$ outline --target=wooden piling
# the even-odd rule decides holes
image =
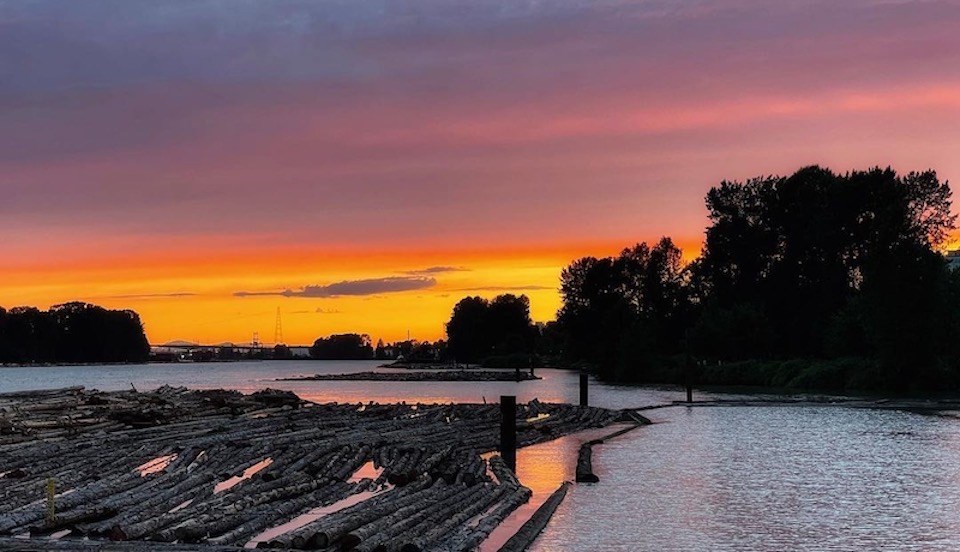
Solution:
[[[48,478],[46,482],[46,522],[48,526],[53,526],[56,521],[55,500],[56,495],[55,486],[55,480],[52,478]]]
[[[579,402],[580,406],[588,406],[589,382],[588,378],[588,374],[584,373],[580,373],[579,378]]]
[[[505,395],[500,397],[501,414],[500,447],[501,456],[508,467],[515,472],[516,470],[516,449],[517,445],[516,434],[516,396]]]

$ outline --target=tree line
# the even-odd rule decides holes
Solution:
[[[609,258],[586,257],[573,261],[561,274],[562,307],[556,319],[565,361],[594,366],[601,376],[615,380],[670,381],[696,373],[702,382],[842,388],[907,388],[960,387],[960,355],[955,346],[960,336],[960,274],[949,269],[939,249],[955,226],[950,189],[932,170],[899,175],[887,167],[839,174],[814,166],[801,169],[789,177],[761,177],[742,182],[723,181],[706,194],[709,223],[700,257],[685,266],[679,248],[667,237],[652,245],[641,243]]]
[[[94,305],[81,302],[70,302],[50,307],[46,312],[33,307],[16,307],[9,310],[0,307],[0,363],[26,364],[31,363],[66,363],[145,362],[149,355],[149,346],[139,316],[132,310],[110,310]]]
[[[455,305],[450,319],[446,326],[448,355],[458,362],[487,364],[499,367],[526,367],[530,365],[537,345],[540,332],[531,320],[529,298],[524,295],[502,294],[490,300],[477,296],[463,298]]]

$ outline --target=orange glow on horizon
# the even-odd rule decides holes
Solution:
[[[204,254],[200,246],[181,253],[175,248],[139,251],[126,257],[108,253],[89,257],[25,263],[7,270],[0,289],[6,307],[33,305],[43,308],[66,301],[82,300],[112,308],[131,308],[140,314],[151,343],[158,344],[179,339],[208,343],[249,341],[256,331],[263,342],[272,342],[276,308],[281,308],[285,343],[303,345],[330,333],[361,332],[386,341],[405,339],[408,333],[421,341],[442,338],[453,305],[466,295],[494,296],[500,293],[526,294],[530,299],[533,320],[551,321],[560,305],[559,276],[562,268],[578,257],[615,255],[631,241],[614,243],[553,244],[493,248],[372,251],[309,247],[227,248]],[[416,290],[327,297],[289,297],[278,294],[286,289],[296,292],[306,286],[391,277],[433,278],[435,283]],[[684,241],[685,258],[698,255],[700,243]],[[236,296],[236,292],[250,292],[250,296]]]

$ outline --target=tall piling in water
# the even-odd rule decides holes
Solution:
[[[501,456],[505,463],[511,470],[516,471],[516,396],[500,396],[501,416],[500,445]]]
[[[589,385],[588,374],[584,373],[580,373],[579,378],[579,402],[580,406],[588,406],[589,390]]]

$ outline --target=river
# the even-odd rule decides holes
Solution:
[[[689,408],[680,406],[644,412],[654,423],[595,448],[594,465],[600,483],[575,485],[532,550],[542,552],[559,550],[808,551],[893,550],[955,551],[960,549],[960,419],[895,411],[810,406]],[[293,390],[306,399],[321,402],[469,402],[496,401],[501,394],[515,394],[520,402],[530,400],[575,402],[578,397],[577,374],[560,370],[538,369],[543,380],[513,383],[273,381],[280,376],[376,370],[377,362],[336,362],[287,361],[127,366],[0,368],[0,391],[84,385],[105,390],[129,388],[148,389],[166,384],[200,388],[224,387],[250,391],[269,387]],[[520,451],[518,471],[522,480],[535,490],[535,503],[544,499],[563,478],[569,478],[579,439],[575,436]],[[591,404],[613,408],[660,404],[683,397],[679,389],[611,386],[592,382]],[[732,395],[696,393],[697,398],[728,398]]]

